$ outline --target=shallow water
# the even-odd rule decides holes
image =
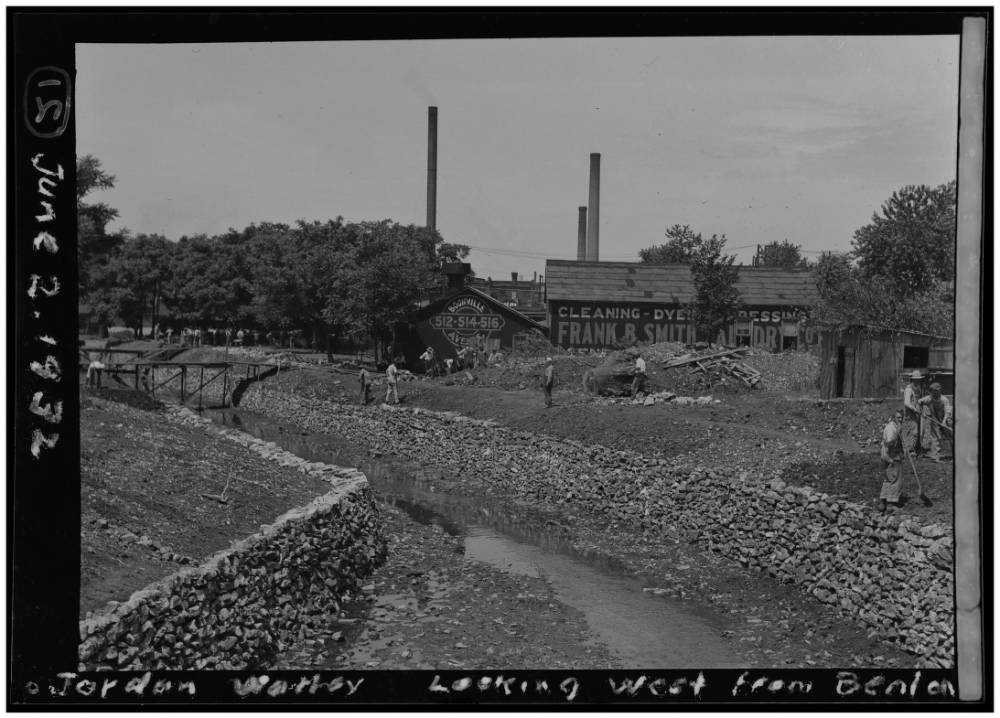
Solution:
[[[719,634],[722,624],[709,610],[694,610],[691,604],[642,591],[647,584],[626,572],[620,563],[609,557],[578,549],[562,536],[562,528],[546,522],[544,515],[511,503],[503,504],[486,497],[435,492],[433,483],[442,473],[437,468],[388,458],[373,458],[350,448],[333,435],[306,432],[243,409],[208,410],[203,413],[218,423],[242,430],[278,445],[303,459],[359,468],[366,474],[379,499],[400,509],[423,525],[438,525],[447,535],[464,537],[465,558],[482,562],[509,573],[543,578],[552,586],[561,602],[582,611],[593,634],[630,668],[739,667],[743,663]]]

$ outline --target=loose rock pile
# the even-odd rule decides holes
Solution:
[[[244,401],[245,406],[314,431],[335,433],[378,452],[399,455],[452,469],[476,490],[543,505],[597,513],[613,524],[682,535],[747,566],[758,567],[783,581],[794,582],[819,600],[836,606],[844,616],[862,623],[874,634],[919,656],[919,665],[953,665],[952,540],[949,529],[904,522],[806,488],[795,487],[743,473],[681,468],[669,460],[515,431],[452,414],[386,407],[376,410],[340,405],[315,396],[304,397],[253,389]]]
[[[80,670],[199,669],[250,669],[268,666],[278,653],[338,610],[340,598],[357,590],[363,579],[385,558],[386,541],[374,497],[362,472],[305,461],[268,443],[237,431],[219,428],[218,435],[243,444],[274,461],[329,480],[336,487],[304,508],[292,509],[273,524],[217,554],[200,566],[180,571],[136,593],[124,604],[111,603],[106,612],[80,622]],[[193,425],[207,422],[186,409],[168,408],[168,419]]]

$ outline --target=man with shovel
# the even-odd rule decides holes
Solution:
[[[881,459],[885,467],[885,478],[882,484],[879,499],[879,511],[884,512],[888,503],[898,508],[902,484],[902,463],[904,459],[904,454],[902,441],[901,426],[903,416],[901,411],[896,411],[884,428],[881,443]]]
[[[881,459],[885,466],[885,478],[883,482],[879,498],[879,511],[884,512],[888,503],[895,507],[899,506],[902,483],[903,459],[907,459],[911,465],[918,488],[918,497],[925,506],[930,507],[934,503],[925,495],[911,451],[907,450],[902,428],[903,413],[897,410],[890,421],[884,428],[881,445]]]
[[[910,381],[903,389],[903,421],[901,430],[904,452],[910,455],[918,455],[921,451],[921,430],[920,426],[926,392],[923,385],[924,375],[918,370],[914,370],[909,377]]]
[[[953,431],[952,426],[953,412],[951,402],[942,393],[941,383],[935,382],[930,385],[930,394],[919,401],[923,406],[923,412],[921,432],[921,442],[925,449],[927,458],[939,463],[943,456],[950,456],[951,452],[948,448]],[[941,452],[944,446],[946,451]]]

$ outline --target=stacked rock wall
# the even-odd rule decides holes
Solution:
[[[954,660],[952,541],[950,528],[897,519],[816,491],[733,471],[681,470],[662,459],[516,431],[451,413],[387,407],[371,410],[291,393],[250,389],[243,406],[316,432],[331,432],[382,453],[393,453],[427,463],[456,468],[474,488],[495,495],[599,514],[613,522],[683,536],[740,563],[801,587],[821,602],[833,605],[847,618],[865,625],[871,633],[919,656],[918,665],[951,666]]]
[[[373,494],[362,472],[304,461],[268,443],[233,430],[211,428],[222,438],[237,441],[270,459],[329,480],[336,487],[306,506],[286,512],[271,525],[221,551],[200,566],[178,572],[132,595],[127,602],[109,605],[109,609],[80,622],[80,670],[199,669],[250,669],[268,666],[283,648],[303,635],[311,625],[320,625],[338,612],[340,597],[357,589],[359,582],[386,558],[386,542]],[[169,408],[168,420],[190,423],[207,422],[185,409]]]

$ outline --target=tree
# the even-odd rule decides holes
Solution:
[[[874,213],[871,222],[855,231],[852,244],[860,271],[868,277],[881,277],[888,281],[901,296],[933,289],[935,283],[952,279],[955,271],[954,258],[956,243],[956,181],[933,188],[923,185],[908,185],[895,192],[881,207],[881,213]]]
[[[675,224],[666,230],[665,235],[667,239],[666,243],[639,250],[640,261],[644,263],[659,264],[690,264],[702,242],[701,234],[694,233],[690,226]]]
[[[773,267],[789,269],[803,268],[807,267],[807,261],[801,256],[801,247],[786,240],[780,242],[773,241],[761,246],[756,261],[756,266],[765,267]]]
[[[852,256],[824,255],[814,269],[819,297],[810,318],[819,325],[838,326],[861,324],[892,330],[920,332],[944,336],[952,335],[954,325],[954,298],[952,280],[954,274],[956,182],[933,187],[909,185],[895,192],[872,217],[872,221],[854,232]]]
[[[248,254],[246,238],[231,230],[228,234],[209,238],[203,235],[181,238],[175,248],[171,267],[170,294],[177,319],[202,326],[211,325],[231,326],[251,318],[253,297],[252,268],[261,264]]]
[[[101,301],[106,304],[113,315],[119,317],[141,337],[143,329],[143,319],[148,313],[151,317],[151,330],[158,322],[159,304],[166,287],[170,282],[172,262],[170,257],[175,246],[163,236],[139,234],[134,238],[126,239],[120,247],[109,259],[105,272],[111,286],[101,287]]]
[[[347,244],[339,249],[340,271],[333,273],[324,317],[332,325],[342,326],[356,333],[371,337],[379,354],[383,354],[392,337],[395,325],[414,309],[418,300],[438,282],[439,264],[436,249],[441,240],[436,231],[413,225],[403,226],[388,220],[347,225]]]
[[[114,287],[114,279],[108,275],[108,264],[128,236],[127,230],[108,234],[107,225],[118,217],[118,211],[102,202],[88,203],[83,200],[94,192],[114,188],[115,177],[103,171],[100,160],[90,155],[77,158],[77,218],[78,230],[77,239],[78,285],[80,302],[89,304],[94,321],[99,325],[106,326],[115,319],[114,302],[109,299]]]
[[[837,255],[827,254],[820,257],[813,269],[819,297],[810,314],[810,323],[827,327],[844,327],[854,325],[863,325],[896,331],[919,332],[941,336],[951,336],[954,328],[953,310],[954,298],[949,284],[944,282],[933,283],[927,288],[900,293],[898,287],[887,278],[868,275],[852,262],[850,255]]]
[[[735,285],[738,278],[738,268],[734,265],[735,255],[722,255],[726,240],[725,235],[719,236],[714,235],[709,239],[700,241],[692,256],[691,269],[695,290],[695,296],[692,306],[692,315],[695,325],[696,337],[701,341],[712,341],[723,328],[736,319],[740,305],[739,292]]]

